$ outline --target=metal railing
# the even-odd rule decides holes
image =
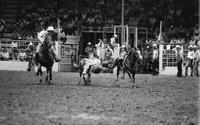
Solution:
[[[168,66],[171,67],[175,67],[176,65],[176,58],[175,53],[172,49],[176,47],[176,45],[177,45],[179,44],[175,44],[171,45],[169,44],[164,44],[161,52],[162,56],[162,66],[164,67]],[[186,59],[187,57],[188,47],[189,45],[188,44],[184,44],[179,46],[183,47],[183,65],[187,64],[186,63]]]
[[[33,48],[36,48],[37,42],[38,41],[32,40],[2,40],[1,38],[0,43],[0,60],[3,61],[1,60],[6,61],[4,60],[9,61],[11,60],[20,61],[19,54],[21,52],[27,48],[29,43],[32,42],[35,47]],[[8,53],[8,58],[5,58],[3,52],[3,51]],[[13,42],[14,42],[18,45],[17,46],[16,48],[13,48],[12,43]]]

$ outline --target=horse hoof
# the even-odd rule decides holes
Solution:
[[[39,81],[41,84],[42,80],[42,79],[40,79]]]
[[[120,85],[118,84],[114,84],[113,87],[120,87]]]
[[[52,84],[51,81],[48,81],[48,85],[51,85]]]
[[[139,88],[140,87],[135,85],[135,88]]]

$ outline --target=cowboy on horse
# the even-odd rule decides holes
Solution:
[[[46,30],[43,30],[39,32],[37,37],[39,41],[38,45],[36,49],[36,56],[37,56],[40,50],[47,35],[50,37],[51,37],[50,40],[51,38],[50,42],[51,40],[52,42],[52,35],[53,37],[54,30],[53,26],[49,26]],[[52,45],[50,49],[51,50],[53,55],[56,62],[59,62],[61,60],[56,54],[54,51],[54,49]]]

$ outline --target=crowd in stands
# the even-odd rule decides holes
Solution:
[[[33,53],[35,49],[34,45],[35,46],[32,42],[23,41],[25,42],[23,44],[19,44],[20,41],[13,41],[9,44],[6,44],[6,47],[5,44],[0,46],[0,60],[3,61],[15,60],[16,61],[28,61],[28,59],[30,56],[30,52],[28,51],[30,47],[31,49],[31,46],[33,51],[32,51]]]
[[[68,1],[60,0],[59,2],[55,0],[48,1],[48,0],[44,1],[40,1],[36,0],[37,1],[29,1],[29,5],[26,5],[26,1],[22,6],[19,11],[19,13],[17,16],[16,32],[20,34],[23,39],[31,36],[35,38],[37,32],[41,30],[41,29],[50,25],[55,27],[56,29],[57,25],[57,21],[61,22],[61,26],[65,34],[70,34],[68,35],[76,34],[80,31],[80,27],[82,26],[93,27],[93,26],[98,27],[102,27],[104,24],[104,20],[105,18],[103,12],[101,8],[103,5],[102,0],[92,2],[87,0],[83,1],[82,0],[82,4],[79,4],[80,1],[76,1],[66,0]],[[109,22],[113,22],[112,20]]]
[[[198,13],[198,1],[196,0],[191,0],[193,1],[189,2],[186,0],[147,0],[141,0],[137,10],[139,18],[140,17],[142,17],[139,22],[142,25],[149,28],[151,32],[153,32],[155,37],[157,34],[158,36],[159,30],[160,21],[162,21],[162,29],[163,33],[162,36],[166,39],[179,39],[183,38],[190,39],[193,34],[193,29],[195,29],[195,24],[199,23],[198,22],[198,15],[194,15]]]
[[[37,32],[50,25],[57,27],[57,22],[61,22],[62,33],[68,35],[72,35],[80,33],[80,28],[84,26],[89,29],[92,27],[98,27],[96,30],[100,29],[101,30],[103,26],[109,26],[111,27],[116,24],[120,24],[121,10],[121,1],[117,0],[110,1],[106,0],[97,0],[93,1],[87,0],[79,0],[75,1],[69,0],[47,0],[41,1],[37,0],[33,1],[29,0],[22,0],[19,9],[16,19],[18,20],[15,26],[14,26],[16,30],[13,33],[13,39],[25,39],[32,40],[36,39]],[[150,32],[154,34],[155,38],[159,33],[159,29],[160,21],[162,21],[162,36],[165,42],[172,43],[175,41],[179,41],[183,39],[186,41],[190,41],[190,39],[196,39],[195,34],[199,34],[198,26],[196,26],[198,17],[194,15],[198,12],[198,9],[196,0],[192,0],[192,2],[188,2],[187,0],[168,0],[170,1],[162,0],[140,0],[134,4],[130,2],[132,0],[126,0],[125,3],[125,24],[129,23],[127,18],[132,17],[136,18],[138,27],[139,26],[145,27],[149,28]]]

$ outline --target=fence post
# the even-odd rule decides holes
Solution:
[[[55,41],[55,52],[60,58],[60,43],[59,45],[60,42],[59,41]],[[60,64],[58,62],[58,68],[57,70],[59,73],[60,69]]]
[[[159,73],[161,73],[163,69],[163,45],[161,43],[159,46]]]

